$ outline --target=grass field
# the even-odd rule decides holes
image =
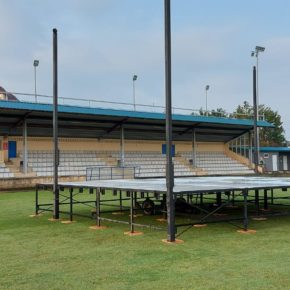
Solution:
[[[132,237],[124,236],[123,232],[129,229],[127,225],[107,224],[110,228],[100,231],[92,231],[87,228],[94,223],[90,219],[78,218],[76,223],[68,225],[48,221],[49,213],[37,218],[28,217],[34,210],[34,192],[0,193],[0,247],[0,289],[26,290],[41,289],[194,289],[290,289],[290,217],[277,217],[264,221],[252,221],[250,227],[256,229],[257,233],[253,235],[244,235],[237,233],[236,228],[228,224],[211,224],[204,228],[193,228],[182,234],[183,244],[171,245],[162,243],[161,239],[166,238],[166,232],[144,229],[144,235]]]

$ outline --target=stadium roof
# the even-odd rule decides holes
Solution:
[[[120,127],[123,126],[126,139],[145,140],[165,140],[165,114],[161,113],[97,108],[92,108],[76,106],[59,105],[59,137],[66,137],[94,138],[105,139],[120,139]],[[213,142],[226,142],[245,133],[253,128],[253,121],[251,120],[201,116],[173,114],[173,137],[174,141],[187,141],[192,140],[192,130],[195,129],[197,141]],[[53,106],[50,104],[40,104],[24,102],[0,101],[0,135],[6,134],[16,136],[22,135],[22,125],[25,118],[27,120],[28,132],[28,136],[52,136],[52,116]],[[274,126],[264,120],[257,123],[261,127],[272,127]]]

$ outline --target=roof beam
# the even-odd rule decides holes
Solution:
[[[200,126],[200,123],[196,123],[195,125],[189,127],[183,131],[179,133],[180,136],[185,134],[191,130],[195,129],[199,124]]]
[[[28,118],[27,117],[31,114],[31,110],[30,112],[26,112],[18,121],[11,125],[9,129],[14,129],[14,128],[19,126],[23,124],[24,120]]]

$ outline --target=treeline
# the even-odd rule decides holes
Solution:
[[[286,137],[285,139],[283,124],[281,117],[278,111],[274,111],[269,107],[263,104],[259,106],[259,119],[267,121],[275,126],[272,128],[260,128],[260,146],[287,146]],[[217,108],[216,110],[212,110],[207,113],[200,108],[200,115],[205,115],[219,117],[235,118],[242,119],[246,119],[253,118],[254,114],[253,106],[246,101],[244,101],[242,105],[238,105],[234,112],[229,114],[222,108]]]

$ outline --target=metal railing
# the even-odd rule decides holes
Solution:
[[[86,168],[86,179],[87,181],[96,180],[104,180],[123,179],[134,179],[136,176],[138,172],[138,167],[129,167],[125,166],[121,167],[113,166],[100,166],[96,167],[90,167]]]
[[[134,104],[127,102],[120,102],[100,100],[90,99],[86,99],[67,97],[59,97],[58,100],[59,105],[72,106],[78,106],[88,108],[96,108],[128,110],[133,111],[134,109]],[[0,92],[0,101],[16,101],[33,103],[40,104],[53,104],[53,97],[48,95],[38,94],[37,95],[28,93],[8,92]],[[173,106],[171,111],[175,114],[182,114],[200,116],[219,117],[239,119],[253,119],[253,114],[241,114],[224,112],[208,111],[201,109],[192,109]],[[154,104],[153,105],[137,103],[136,102],[135,106],[139,112],[154,112],[165,113],[165,106],[158,105]],[[8,98],[12,95],[19,100],[12,100]],[[264,120],[264,114],[259,115],[259,120]]]

